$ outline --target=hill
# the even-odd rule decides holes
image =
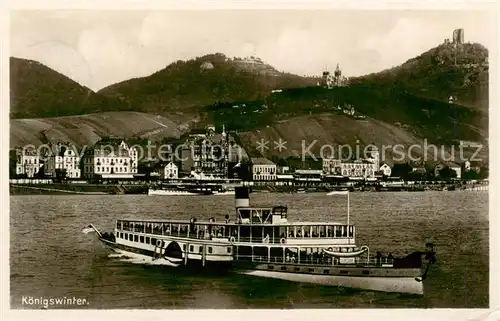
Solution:
[[[350,146],[352,156],[356,155],[356,148],[358,145],[360,151],[357,156],[364,157],[362,149],[369,144],[374,144],[379,148],[383,162],[391,164],[402,162],[401,152],[407,156],[409,152],[413,158],[424,158],[423,149],[415,148],[410,150],[410,146],[425,146],[422,139],[406,129],[371,118],[367,118],[363,120],[358,120],[346,115],[337,115],[329,113],[324,113],[316,115],[293,117],[262,128],[239,133],[240,142],[247,149],[247,153],[251,156],[257,156],[264,155],[271,159],[279,157],[286,158],[292,156],[302,159],[302,155],[309,157],[313,156],[318,158],[331,156],[332,150],[335,156],[348,157]],[[427,141],[427,146],[434,144],[438,147],[437,159],[433,160],[433,150],[429,149],[426,164],[433,164],[445,158],[449,160],[452,155],[459,157],[458,152],[453,153],[448,145],[442,148],[431,136]],[[488,151],[485,147],[476,158],[480,158],[487,162],[488,158]],[[476,149],[464,149],[464,157],[471,157]],[[259,148],[259,143],[268,141],[267,149]],[[280,148],[278,144],[281,140],[285,148]],[[382,146],[385,146],[386,150],[382,156]]]
[[[83,114],[112,110],[125,110],[125,106],[120,106],[119,103],[108,98],[97,94],[88,88],[81,85],[67,77],[36,61],[11,57],[10,60],[10,118],[27,118],[48,117]]]
[[[411,59],[399,66],[380,72],[356,78],[350,79],[351,83],[362,84],[372,84],[398,86],[415,95],[448,102],[449,96],[455,96],[459,104],[481,110],[487,113],[489,96],[488,85],[489,76],[488,51],[485,47],[479,44],[467,43],[456,47],[452,44],[442,44],[416,57]]]
[[[95,93],[38,63],[11,58],[12,102],[11,116],[34,118],[11,120],[11,145],[41,142],[41,131],[51,139],[59,139],[82,145],[107,135],[150,137],[177,136],[210,123],[238,131],[245,148],[254,149],[257,140],[263,139],[271,141],[281,138],[290,144],[315,137],[329,143],[355,145],[357,139],[362,143],[391,144],[427,141],[434,144],[449,146],[458,145],[458,141],[473,141],[488,146],[488,77],[487,50],[478,44],[465,44],[456,50],[448,45],[441,45],[397,67],[374,74],[351,79],[348,86],[327,89],[315,86],[317,79],[282,73],[255,57],[230,59],[221,54],[209,55],[186,61],[178,61],[147,77],[133,79],[110,86]],[[281,155],[271,146],[265,156]],[[456,104],[448,104],[449,95],[457,96]],[[295,147],[282,152],[293,156]],[[65,117],[43,118],[51,115],[64,115]]]
[[[439,101],[412,95],[403,89],[384,85],[354,84],[348,86],[326,89],[318,87],[290,89],[270,95],[264,100],[212,105],[207,107],[217,126],[223,123],[230,129],[245,131],[261,128],[295,117],[306,115],[317,115],[326,113],[332,115],[345,115],[344,109],[353,108],[354,114],[351,118],[358,116],[367,117],[404,129],[416,137],[431,140],[437,143],[446,145],[455,144],[460,140],[475,141],[487,144],[487,117],[482,112],[460,105],[452,105]],[[353,126],[361,127],[360,122],[354,122]]]
[[[190,126],[188,121],[196,121],[196,119],[187,120],[174,115],[170,118],[137,112],[104,112],[106,113],[36,119],[15,119],[10,121],[10,144],[11,148],[28,144],[40,145],[49,142],[68,142],[79,147],[93,144],[104,136],[114,136],[141,139],[140,138],[160,139],[164,137],[180,137]]]
[[[147,77],[133,79],[118,83],[102,89],[97,93],[110,97],[116,98],[139,111],[163,114],[175,110],[181,110],[185,112],[192,112],[202,106],[220,102],[229,102],[241,100],[252,100],[262,98],[268,95],[272,89],[308,86],[316,84],[317,79],[311,78],[305,78],[295,75],[279,72],[263,62],[258,58],[243,59],[237,58],[231,59],[219,53],[185,61],[178,61]]]

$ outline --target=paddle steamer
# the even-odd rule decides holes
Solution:
[[[402,258],[384,257],[379,253],[374,257],[367,246],[358,247],[355,242],[356,234],[356,227],[349,223],[349,201],[347,223],[329,222],[288,222],[288,210],[286,206],[263,207],[250,207],[249,202],[249,191],[247,187],[237,187],[235,194],[236,220],[232,222],[227,214],[221,223],[214,218],[207,221],[199,221],[194,217],[189,220],[117,220],[113,233],[102,233],[91,224],[83,232],[95,231],[103,243],[116,250],[135,254],[152,264],[161,264],[178,267],[183,266],[214,267],[218,270],[229,270],[248,275],[335,286],[340,286],[379,291],[424,294],[423,284],[430,266],[435,260],[433,245],[428,243],[425,251],[416,251]],[[349,199],[348,191],[329,193],[347,195]]]

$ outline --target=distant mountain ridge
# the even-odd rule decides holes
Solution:
[[[262,62],[259,58],[245,59],[237,58],[231,59],[220,53],[207,55],[186,61],[177,61],[158,71],[146,77],[132,79],[112,85],[102,89],[98,93],[105,96],[115,98],[143,112],[150,112],[159,113],[182,109],[189,109],[220,102],[228,102],[242,100],[253,100],[262,98],[268,95],[272,89],[311,86],[316,84],[317,79],[311,78],[306,78],[291,74],[279,72],[271,66]]]
[[[64,75],[59,73],[39,62],[31,60],[12,57],[10,59],[10,118],[26,118],[49,117],[84,114],[106,111],[116,109],[121,110],[125,109],[119,103],[111,99],[97,94],[90,89],[81,85]]]
[[[104,88],[96,93],[41,64],[23,59],[11,58],[11,118],[25,118],[11,121],[11,144],[39,141],[39,131],[48,130],[47,136],[86,144],[105,134],[137,136],[144,138],[167,136],[177,136],[210,123],[237,131],[250,149],[254,143],[248,139],[280,137],[290,142],[306,138],[321,137],[325,141],[351,144],[359,138],[365,144],[372,140],[390,143],[392,134],[395,141],[413,142],[427,140],[432,143],[449,145],[463,139],[488,145],[488,50],[479,44],[465,44],[458,51],[448,45],[440,45],[396,67],[377,73],[351,79],[348,86],[329,89],[315,86],[319,78],[307,78],[281,72],[257,58],[229,58],[222,54],[207,55],[186,61],[178,61],[146,77],[130,79]],[[353,105],[357,115],[367,117],[365,121],[346,116],[341,109]],[[458,97],[454,105],[448,104],[448,96]],[[141,132],[138,124],[146,128]],[[371,132],[367,137],[363,131]],[[284,153],[292,153],[291,148]],[[282,89],[273,93],[273,89]]]
[[[401,65],[379,72],[351,79],[351,83],[378,84],[397,86],[413,94],[447,102],[450,96],[456,97],[458,103],[487,112],[489,96],[489,77],[488,50],[480,44],[474,43],[468,43],[457,45],[447,43],[438,46],[414,58],[410,59]]]

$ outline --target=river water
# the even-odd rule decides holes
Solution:
[[[70,196],[50,195],[10,196],[10,302],[13,309],[43,308],[43,304],[27,304],[27,298],[81,298],[85,304],[48,306],[54,308],[116,309],[131,308],[148,309],[317,308],[487,308],[489,298],[489,241],[488,192],[420,192],[352,193],[350,222],[356,225],[357,245],[369,245],[371,252],[380,251],[386,255],[390,252],[397,256],[424,248],[426,242],[434,242],[437,255],[437,264],[432,266],[425,284],[424,297],[312,285],[235,274],[213,277],[166,267],[137,264],[126,258],[115,255],[98,241],[94,234],[81,234],[82,227],[92,223],[102,230],[112,230],[115,219],[165,219],[169,218],[188,219],[193,216],[204,219],[213,216],[222,221],[225,214],[234,215],[234,196],[177,196],[171,197],[136,195]],[[290,220],[346,221],[346,196],[327,196],[323,194],[285,194],[253,193],[251,197],[251,205],[288,205]]]

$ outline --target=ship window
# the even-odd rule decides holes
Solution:
[[[186,244],[184,244],[183,247],[183,251],[186,251]]]
[[[123,232],[118,233],[121,235],[119,237],[123,239]]]
[[[156,245],[156,239],[155,238],[151,238],[151,243],[152,245]]]
[[[301,271],[300,270],[300,268],[296,267],[295,270],[297,272]]]
[[[313,268],[309,268],[308,271],[310,272],[314,272],[314,269]]]
[[[340,270],[340,274],[348,274],[348,271],[346,270]]]
[[[275,269],[274,268],[274,266],[270,265],[267,267],[271,270]]]
[[[281,269],[281,270],[286,271],[287,269],[287,267],[286,266],[282,266]]]
[[[211,253],[213,252],[212,247],[208,247],[208,252]]]
[[[192,252],[194,252],[194,246],[192,245],[190,245],[189,251]]]
[[[145,243],[148,244],[150,243],[150,237],[146,237],[145,241],[146,239]]]
[[[140,242],[143,243],[144,243],[144,236],[140,236]]]
[[[128,235],[126,232],[124,235],[125,240],[128,240]]]
[[[362,274],[367,275],[371,274],[370,273],[370,271],[368,270],[364,270],[363,269]]]
[[[228,247],[227,249],[227,253],[231,253],[231,247]]]
[[[134,241],[137,242],[139,241],[139,239],[138,235],[134,235]]]
[[[203,253],[203,248],[201,245],[199,248],[199,253]]]
[[[329,270],[325,269],[324,272],[324,274],[328,274],[331,272]]]

